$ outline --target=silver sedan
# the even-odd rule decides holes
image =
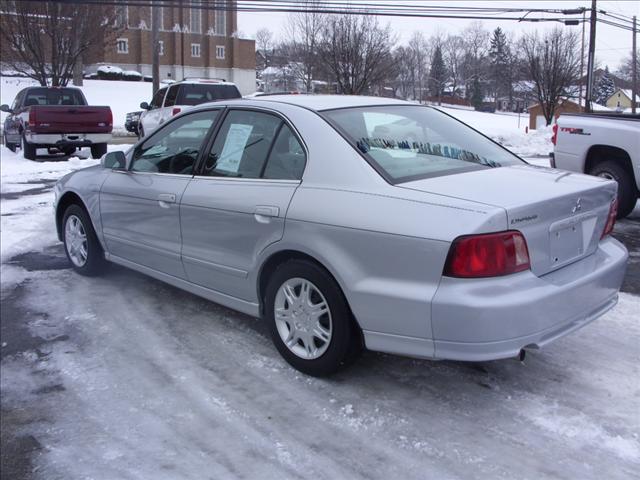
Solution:
[[[461,122],[436,109],[383,98],[299,95],[263,97],[206,104],[176,117],[126,152],[108,152],[99,165],[66,175],[56,186],[56,225],[72,266],[80,274],[97,275],[110,260],[267,322],[277,349],[292,366],[311,375],[327,375],[355,358],[362,348],[424,358],[478,361],[514,357],[544,345],[589,323],[613,307],[626,269],[627,251],[610,235],[616,216],[616,182],[530,165]]]

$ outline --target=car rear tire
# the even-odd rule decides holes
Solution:
[[[74,270],[80,274],[86,276],[96,276],[103,272],[106,267],[106,261],[104,257],[104,252],[97,238],[94,228],[86,211],[80,206],[75,204],[69,206],[64,213],[62,228],[65,252]]]
[[[95,144],[90,147],[91,149],[91,155],[93,159],[99,159],[104,155],[107,153],[107,144],[105,143],[101,143],[99,144]]]
[[[618,183],[618,219],[628,216],[633,210],[638,198],[636,187],[633,181],[632,176],[624,167],[617,162],[609,160],[601,162],[591,169],[590,174],[601,177],[614,180]]]
[[[332,374],[355,358],[360,337],[347,302],[339,286],[328,272],[316,264],[308,260],[296,259],[288,261],[277,267],[269,279],[265,293],[265,317],[274,343],[279,352],[290,365],[303,373],[314,376],[324,376]]]
[[[8,141],[6,133],[4,135],[4,141],[5,147],[15,153],[17,149],[17,145]]]
[[[28,142],[23,133],[22,140],[22,145],[23,157],[28,160],[36,160],[37,155],[36,154],[36,145]]]

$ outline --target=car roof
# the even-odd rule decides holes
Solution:
[[[167,86],[182,84],[198,84],[219,85],[235,85],[235,84],[222,79],[217,79],[195,78],[193,79],[186,79],[169,84]]]
[[[384,97],[345,95],[327,95],[305,94],[285,94],[283,95],[267,95],[254,97],[245,101],[260,102],[274,102],[295,105],[315,111],[321,111],[341,108],[371,106],[392,105],[410,105],[411,103],[406,101]]]

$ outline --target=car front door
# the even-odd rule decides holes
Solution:
[[[220,110],[208,110],[187,115],[169,123],[135,147],[127,170],[113,170],[103,184],[100,193],[100,207],[103,233],[108,253],[120,259],[180,278],[185,277],[180,256],[181,242],[179,205],[184,191],[192,177],[194,167],[202,146]]]
[[[162,88],[155,93],[149,106],[150,108],[144,115],[141,121],[143,126],[145,136],[147,136],[160,126],[160,120],[162,113],[163,104],[165,95],[167,92],[167,88]]]
[[[183,243],[182,256],[187,278],[194,283],[243,300],[255,301],[255,285],[249,285],[248,273],[256,268],[257,258],[263,249],[282,238],[286,212],[291,199],[302,177],[306,156],[301,143],[285,120],[276,114],[248,109],[231,109],[227,113],[208,151],[203,157],[203,164],[183,194],[180,210]]]

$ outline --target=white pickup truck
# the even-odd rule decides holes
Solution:
[[[618,218],[622,218],[631,213],[640,195],[640,115],[600,114],[562,114],[553,128],[554,133],[552,139],[555,147],[551,159],[551,165],[556,168],[600,176],[618,181]]]

